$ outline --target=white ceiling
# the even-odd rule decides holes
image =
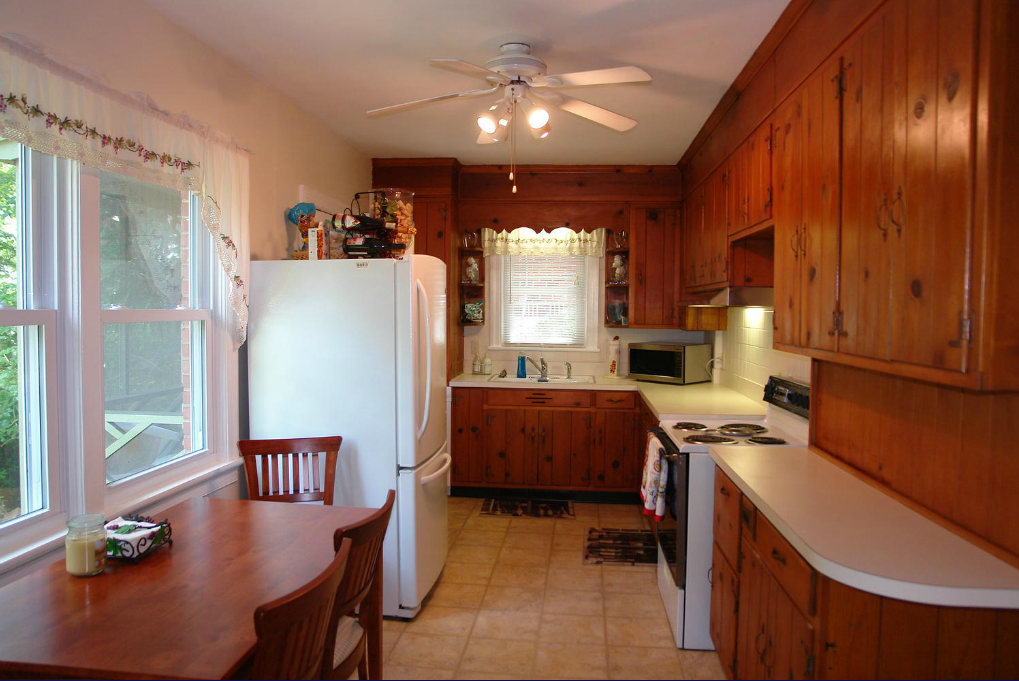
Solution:
[[[519,137],[517,163],[582,164],[676,164],[718,101],[786,6],[784,0],[366,0],[145,0],[151,6],[291,98],[370,157],[455,157],[467,164],[507,163],[509,151],[505,144],[478,146],[475,118],[496,96],[444,101],[369,119],[365,110],[477,87],[484,82],[428,65],[431,58],[455,58],[481,65],[497,55],[503,42],[527,42],[552,74],[629,65],[641,66],[652,75],[652,83],[569,88],[564,92],[638,120],[636,128],[622,134],[562,111],[553,110],[551,137],[538,142],[523,134]]]

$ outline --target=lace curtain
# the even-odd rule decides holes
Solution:
[[[177,189],[191,191],[201,199],[201,219],[212,234],[219,261],[230,284],[230,303],[233,313],[230,326],[237,347],[245,341],[247,326],[247,245],[249,176],[248,152],[235,141],[182,114],[170,114],[141,93],[124,94],[108,86],[96,74],[64,64],[47,55],[45,49],[16,34],[0,35],[0,136],[29,147],[84,164]]]
[[[505,231],[497,232],[487,228],[482,230],[482,243],[485,256],[498,255],[586,255],[596,257],[605,256],[605,229],[596,229],[590,232],[584,231],[578,232],[566,227],[557,228],[549,232],[545,231],[537,232],[527,227],[521,227],[509,232]]]

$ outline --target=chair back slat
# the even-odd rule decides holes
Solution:
[[[334,534],[334,549],[338,550],[350,540],[351,548],[344,577],[339,584],[326,639],[326,656],[323,663],[323,678],[332,678],[331,673],[336,631],[341,618],[350,615],[360,606],[372,584],[382,568],[381,559],[384,540],[395,502],[396,493],[391,489],[382,507],[374,514],[355,526],[339,529]]]
[[[237,444],[244,461],[249,499],[264,500],[294,502],[320,501],[332,506],[334,489],[336,463],[342,436],[311,438],[255,440],[242,440]]]
[[[312,581],[289,594],[257,608],[253,614],[257,638],[251,678],[262,679],[319,679],[326,646],[326,637],[331,621],[331,612],[338,586],[344,574],[350,551],[351,543],[344,543],[328,567]]]

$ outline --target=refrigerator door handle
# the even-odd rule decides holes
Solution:
[[[421,423],[417,433],[417,440],[421,439],[429,422],[432,385],[432,344],[430,318],[427,293],[421,281],[417,279],[416,284],[420,311],[424,318],[424,337],[426,352],[425,364],[426,368],[424,403],[424,410]]]
[[[445,462],[439,470],[427,476],[423,477],[420,481],[420,486],[425,486],[440,477],[444,476],[451,466],[451,457],[448,452],[443,454]]]

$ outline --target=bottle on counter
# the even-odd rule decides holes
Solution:
[[[519,355],[517,362],[517,367],[516,378],[526,378],[526,359],[524,355]]]
[[[488,375],[492,373],[492,367],[493,363],[489,355],[486,353],[482,362],[482,370],[485,375]]]
[[[615,378],[619,376],[620,344],[619,336],[614,336],[612,340],[609,343],[609,369],[608,376]]]

